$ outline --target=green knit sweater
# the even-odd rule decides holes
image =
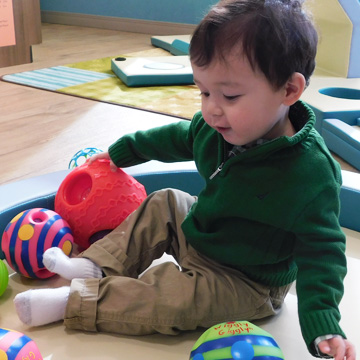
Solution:
[[[183,121],[145,131],[140,131],[123,137],[109,147],[110,157],[118,167],[125,167],[153,160],[167,162],[195,160],[198,171],[207,183],[181,226],[188,241],[199,252],[223,264],[239,269],[255,281],[272,286],[283,286],[296,280],[300,326],[309,351],[314,355],[313,341],[319,336],[329,334],[339,334],[345,337],[339,325],[340,315],[338,306],[343,294],[343,279],[346,273],[345,237],[339,225],[339,193],[341,185],[341,173],[339,165],[334,161],[320,136],[314,128],[315,117],[311,109],[300,101],[290,108],[289,117],[298,133],[291,137],[283,136],[252,148],[231,158],[226,157],[231,146],[219,134],[205,123],[201,113],[197,113],[191,122]]]

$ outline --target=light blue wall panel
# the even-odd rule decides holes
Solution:
[[[104,16],[118,17],[157,21],[191,24],[197,24],[208,10],[211,5],[217,3],[217,0],[90,0],[41,0],[41,9],[45,11],[65,12]]]

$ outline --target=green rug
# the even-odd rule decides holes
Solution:
[[[201,103],[198,89],[195,85],[177,86],[163,86],[141,87],[131,88],[126,86],[111,70],[111,59],[117,56],[136,57],[160,56],[169,55],[169,53],[161,49],[153,49],[124,55],[120,54],[116,56],[81,62],[72,64],[7,75],[3,76],[1,80],[42,89],[85,98],[108,103],[130,107],[174,116],[187,119],[191,119],[195,112],[200,111]]]

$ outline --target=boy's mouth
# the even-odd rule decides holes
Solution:
[[[222,134],[229,130],[229,128],[225,127],[217,127],[219,126],[215,127],[215,130],[221,134]]]

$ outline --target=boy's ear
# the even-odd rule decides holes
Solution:
[[[292,105],[297,101],[298,101],[302,94],[306,86],[306,82],[305,78],[301,73],[295,72],[290,78],[285,85],[285,96],[283,104],[287,106],[291,106]]]

